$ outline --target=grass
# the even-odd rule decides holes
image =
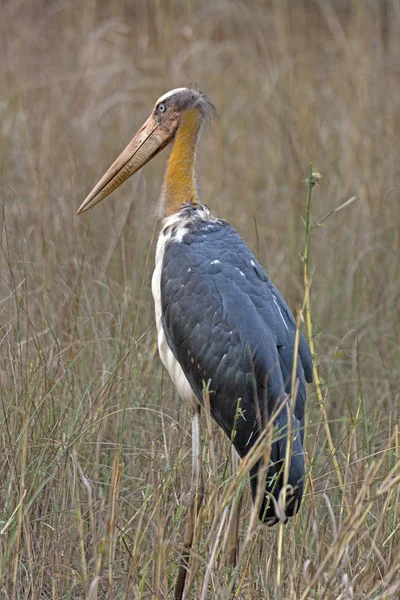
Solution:
[[[398,72],[400,10],[395,0],[380,2],[265,1],[200,3],[114,2],[57,3],[3,0],[0,21],[0,198],[0,342],[0,591],[5,599],[164,598],[171,594],[180,556],[190,475],[190,416],[158,360],[150,284],[157,227],[157,203],[166,156],[162,154],[141,173],[88,215],[74,216],[83,198],[146,118],[155,100],[168,89],[194,83],[209,93],[221,116],[204,137],[199,148],[198,179],[202,198],[216,214],[229,220],[254,250],[295,313],[310,283],[310,311],[304,306],[305,332],[311,329],[319,386],[309,386],[306,437],[308,472],[306,496],[299,515],[285,527],[264,528],[253,515],[244,463],[237,479],[230,477],[229,441],[203,418],[206,497],[195,534],[188,598],[316,598],[400,598],[399,437],[399,227],[398,140],[400,136]],[[236,571],[229,566],[225,505],[243,494],[239,531],[241,552]],[[311,231],[307,273],[304,268],[307,161],[323,176],[313,191],[309,224],[321,223]],[[355,195],[359,200],[323,220],[325,216]]]

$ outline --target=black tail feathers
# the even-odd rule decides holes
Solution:
[[[286,490],[286,502],[284,506],[283,488],[284,478],[283,474],[286,451],[287,439],[285,432],[286,425],[278,431],[279,439],[273,442],[271,449],[270,465],[267,472],[265,484],[259,481],[260,461],[254,466],[250,473],[253,500],[256,500],[258,485],[265,485],[265,489],[262,500],[259,513],[259,519],[268,525],[274,525],[280,520],[287,523],[288,517],[294,516],[299,509],[301,502],[304,488],[305,470],[304,455],[298,420],[293,416],[293,440],[289,471],[287,480],[288,486]]]

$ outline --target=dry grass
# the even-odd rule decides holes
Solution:
[[[304,297],[302,262],[307,166],[309,159],[324,176],[314,192],[311,219],[313,223],[354,194],[359,201],[329,218],[311,234],[312,316],[321,389],[344,486],[340,487],[329,450],[315,388],[309,388],[306,443],[311,474],[299,517],[284,528],[267,529],[250,520],[251,505],[246,481],[230,481],[229,445],[217,429],[206,440],[204,455],[207,496],[196,535],[188,598],[200,598],[208,566],[209,598],[227,599],[290,598],[400,598],[399,431],[400,330],[399,255],[400,217],[399,182],[400,96],[399,92],[400,10],[397,0],[342,1],[158,2],[58,2],[2,0],[0,20],[1,250],[0,461],[0,595],[4,599],[165,598],[170,594],[179,559],[190,470],[188,409],[180,402],[157,357],[150,281],[153,259],[156,210],[165,154],[91,213],[78,218],[74,213],[90,188],[143,122],[158,95],[174,87],[195,83],[210,94],[222,116],[201,142],[198,174],[203,200],[238,229],[268,270],[293,309]],[[244,494],[240,531],[242,553],[237,573],[227,565],[224,540],[216,544],[224,503],[241,489]]]

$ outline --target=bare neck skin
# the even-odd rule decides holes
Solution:
[[[168,164],[165,176],[164,185],[164,199],[166,211],[168,216],[178,212],[182,205],[188,202],[196,205],[197,199],[195,176],[195,166],[197,142],[201,123],[201,116],[196,108],[187,111],[183,117],[182,122],[178,130]]]

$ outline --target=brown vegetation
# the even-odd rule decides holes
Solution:
[[[88,192],[146,118],[155,100],[168,89],[193,84],[208,92],[221,114],[200,144],[198,178],[202,200],[235,226],[265,266],[293,310],[304,296],[302,253],[309,159],[323,176],[313,193],[311,219],[314,223],[353,195],[359,199],[314,229],[311,237],[312,321],[322,392],[343,484],[335,473],[315,388],[309,388],[306,442],[310,472],[304,504],[297,518],[285,527],[266,528],[250,520],[251,505],[247,483],[230,480],[229,443],[217,429],[205,437],[204,461],[207,495],[196,534],[188,598],[200,598],[207,572],[210,599],[400,598],[399,397],[400,362],[399,273],[400,6],[396,0],[335,1],[290,0],[134,2],[128,0],[69,2],[2,0],[0,24],[0,244],[0,458],[0,597],[22,599],[167,598],[177,571],[190,475],[189,412],[181,403],[158,359],[150,288],[158,198],[166,156],[162,155],[95,210],[78,218],[74,213]],[[237,572],[228,567],[226,546],[217,539],[223,504],[240,489],[245,493],[240,524],[241,554]]]

